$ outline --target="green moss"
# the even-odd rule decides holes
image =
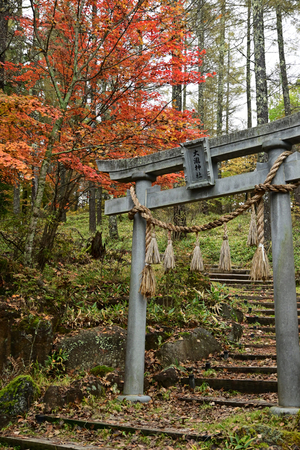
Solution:
[[[114,369],[110,367],[103,365],[98,365],[90,370],[90,373],[93,375],[102,377],[106,375],[106,374],[114,371]]]
[[[50,321],[41,319],[39,316],[34,316],[30,313],[29,315],[23,318],[17,325],[17,326],[12,327],[16,330],[24,330],[27,334],[32,334],[36,333],[39,329],[48,330],[50,334],[52,331],[52,326]]]
[[[286,444],[298,446],[300,445],[300,433],[297,431],[291,431],[293,432],[283,430],[282,433],[282,441]]]
[[[19,413],[28,409],[28,401],[29,397],[32,400],[39,395],[39,388],[29,375],[20,375],[13,380],[4,388],[0,392],[0,410],[5,414],[13,415]]]

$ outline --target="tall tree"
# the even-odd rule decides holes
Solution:
[[[220,22],[219,35],[218,44],[219,48],[218,81],[218,85],[217,108],[217,135],[221,135],[222,133],[223,118],[224,100],[224,84],[225,62],[226,47],[225,36],[225,24],[226,4],[226,0],[221,0],[220,17],[221,15]]]
[[[195,68],[198,60],[190,49],[184,50],[185,37],[188,32],[182,28],[182,19],[185,13],[183,5],[179,0],[174,5],[167,0],[131,0],[125,4],[122,0],[41,0],[37,2],[30,0],[31,14],[22,18],[22,29],[38,56],[22,65],[7,65],[12,81],[23,84],[24,89],[33,89],[48,84],[47,92],[41,91],[41,101],[50,97],[53,108],[46,119],[39,118],[44,133],[34,136],[40,149],[36,164],[39,170],[37,191],[29,222],[24,255],[24,264],[31,264],[33,256],[33,246],[46,184],[56,176],[53,170],[59,161],[66,169],[66,183],[68,196],[74,191],[74,180],[83,177],[91,181],[100,183],[111,191],[121,188],[111,186],[106,176],[97,174],[95,157],[108,157],[117,158],[152,152],[159,148],[171,148],[178,142],[202,136],[198,126],[199,121],[192,113],[169,107],[163,97],[161,88],[168,84],[181,85],[203,81]],[[56,217],[55,227],[61,218],[61,208],[67,207],[68,201],[66,196],[58,210],[53,197],[52,202]],[[176,54],[176,58],[166,61],[165,54]],[[49,229],[50,243],[55,230]],[[60,185],[55,179],[55,186]],[[59,189],[55,187],[56,196]]]
[[[277,33],[278,50],[279,56],[279,60],[281,80],[282,91],[284,103],[285,115],[287,116],[291,114],[291,107],[289,93],[289,89],[288,82],[286,65],[284,47],[283,31],[282,22],[282,13],[281,6],[277,5],[276,9]]]
[[[264,27],[264,15],[263,0],[252,0],[253,29],[254,48],[255,72],[256,98],[257,120],[257,124],[260,125],[268,122],[268,99],[267,80],[266,71],[265,50]]]
[[[251,93],[251,0],[247,0],[246,6],[247,8],[247,30],[246,53],[246,92],[247,112],[247,128],[252,128],[252,116]]]
[[[5,59],[6,52],[8,48],[8,19],[10,12],[10,0],[0,0],[0,90],[4,90],[5,84],[5,74],[4,65],[6,58]]]
[[[89,230],[92,234],[96,232],[96,189],[95,185],[96,184],[91,181],[89,183]]]

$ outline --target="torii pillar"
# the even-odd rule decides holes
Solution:
[[[132,243],[131,271],[127,335],[126,359],[125,364],[125,380],[123,394],[118,397],[121,400],[125,399],[134,402],[141,402],[145,403],[150,401],[150,397],[143,394],[144,392],[144,362],[145,346],[146,324],[146,315],[147,301],[139,291],[141,279],[141,274],[144,267],[145,259],[145,246],[146,220],[142,218],[140,214],[136,213],[134,217]],[[136,194],[138,199],[141,204],[147,206],[147,201],[146,194],[152,183],[157,178],[148,175],[142,172],[137,172],[132,176],[132,181],[136,181]]]
[[[290,193],[270,193],[273,271],[274,295],[276,342],[278,389],[278,407],[270,408],[274,414],[295,414],[299,411],[300,401],[300,360],[299,337],[294,259]],[[274,139],[263,144],[263,150],[269,153],[269,169],[284,150],[291,150],[291,145],[279,139]],[[286,184],[284,165],[280,165],[272,184]]]

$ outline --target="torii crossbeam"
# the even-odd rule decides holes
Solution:
[[[121,160],[109,160],[97,161],[99,171],[109,173],[111,179],[120,182],[136,182],[136,194],[141,204],[153,209],[240,193],[252,191],[257,184],[263,183],[276,158],[285,150],[290,150],[293,144],[300,143],[300,112],[275,122],[216,138],[190,141],[175,149],[155,153],[147,156]],[[295,413],[300,409],[300,355],[292,231],[290,193],[270,193],[272,246],[276,339],[278,386],[278,407],[276,413],[286,412]],[[124,392],[122,397],[134,401],[148,401],[150,397],[143,395],[146,316],[146,299],[139,293],[140,275],[144,267],[145,251],[145,220],[137,213],[134,218],[132,246],[132,253],[125,376]],[[258,164],[254,172],[221,179],[217,177],[217,162],[257,153],[268,152],[268,163]],[[300,154],[296,151],[282,164],[273,180],[274,184],[286,184],[300,180]],[[184,169],[188,186],[160,192],[159,186],[150,187],[158,175],[177,172]],[[128,193],[126,197],[110,200],[105,203],[105,213],[109,215],[129,212],[134,205]]]

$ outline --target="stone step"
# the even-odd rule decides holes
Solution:
[[[273,307],[273,309],[269,308],[270,309],[255,309],[255,313],[257,313],[267,316],[273,316],[275,315],[275,311]],[[298,316],[300,312],[300,311],[299,309],[298,312]]]
[[[238,274],[238,273],[242,274],[246,274],[250,276],[250,271],[249,269],[236,267],[233,266],[230,272],[225,272],[226,273],[234,273]],[[207,267],[209,273],[224,273],[224,272],[220,272],[218,265],[213,265]]]
[[[268,284],[263,285],[259,285],[251,284],[253,285],[249,285],[241,286],[242,289],[243,287],[246,291],[250,291],[262,294],[271,295],[273,295],[273,286],[271,286]]]
[[[70,443],[66,444],[57,442],[57,439],[52,441],[50,439],[36,438],[25,436],[27,437],[7,436],[0,436],[0,443],[11,448],[17,448],[21,450],[28,450],[26,449],[35,450],[98,450],[100,446],[88,446],[85,442],[80,445],[80,443]],[[112,448],[106,447],[104,448],[102,447],[103,450],[112,450]]]
[[[274,299],[273,295],[247,295],[241,294],[242,295],[236,294],[235,293],[233,297],[239,298],[242,300],[260,300],[262,301],[272,299],[270,300],[274,300]]]
[[[229,358],[236,360],[244,360],[242,361],[251,360],[263,360],[267,359],[276,360],[276,354],[264,354],[266,355],[251,353],[252,354],[244,353],[232,353],[234,354],[229,354]]]
[[[270,295],[270,285],[258,285],[260,284],[255,285],[251,284],[247,284],[231,283],[231,279],[230,281],[222,283],[229,287],[233,287],[237,289],[244,289],[249,291],[262,293],[263,292],[268,292]],[[210,280],[212,281],[216,281],[220,282],[217,280]],[[272,293],[273,295],[273,291],[272,289]]]
[[[246,317],[247,323],[251,324],[258,323],[262,325],[275,325],[275,317],[268,317],[252,316],[248,316]],[[298,319],[299,324],[300,323],[300,319]]]
[[[223,372],[240,373],[247,373],[268,374],[272,374],[277,373],[277,367],[275,366],[213,366],[213,364],[210,368],[205,370],[214,370],[218,372],[225,371]]]
[[[196,440],[197,441],[206,441],[208,438],[207,434],[198,434],[185,430],[181,431],[177,429],[161,429],[136,426],[132,426],[87,420],[69,419],[65,417],[46,416],[38,415],[37,417],[37,421],[41,419],[41,417],[45,417],[45,421],[52,423],[64,423],[74,427],[96,430],[100,430],[104,429],[111,430],[117,430],[125,434],[130,433],[139,433],[146,436],[154,436],[164,434],[173,439],[183,438]],[[11,436],[0,436],[0,443],[8,444],[12,447],[18,447],[22,450],[32,449],[33,450],[77,450],[94,449],[111,450],[116,447],[86,446],[86,442],[83,442],[82,445],[74,444],[61,444],[54,440],[38,438],[38,439],[26,436],[22,438]]]
[[[259,323],[262,325],[275,325],[275,316],[273,317],[255,316],[246,316],[247,322],[247,323],[251,324],[255,323]],[[300,318],[298,318],[298,324],[300,324]]]
[[[221,284],[235,285],[242,286],[247,285],[251,285],[252,289],[253,285],[261,287],[261,285],[264,287],[268,288],[269,286],[273,284],[273,282],[271,281],[262,281],[260,280],[253,282],[247,279],[242,279],[232,278],[226,279],[228,278],[211,278],[209,279],[213,282],[217,282]]]
[[[266,327],[262,326],[258,328],[258,329],[267,333],[274,333],[275,335],[275,325],[274,327],[272,326]],[[300,327],[298,329],[300,334]]]
[[[266,302],[248,301],[247,299],[247,304],[252,305],[263,307],[269,309],[274,309],[274,302]],[[297,302],[297,309],[299,313],[300,311],[300,302]],[[263,309],[262,312],[264,312]]]
[[[275,316],[275,311],[273,307],[273,309],[269,308],[270,309],[255,309],[255,313],[257,313],[261,314],[265,316]],[[300,315],[300,309],[297,309],[297,313],[299,317]]]
[[[227,391],[232,390],[241,392],[246,393],[257,394],[269,392],[277,392],[277,381],[264,380],[244,379],[228,379],[210,378],[202,377],[200,378],[195,378],[195,385],[200,386],[205,383],[209,385],[212,389],[216,390],[220,390]],[[189,385],[189,378],[185,378],[180,381],[185,385]]]
[[[276,343],[275,336],[274,337],[274,342],[269,344],[261,343],[263,344],[258,344],[248,343],[243,346],[246,348],[252,348],[256,349],[265,348],[276,347]],[[269,338],[269,336],[262,335],[258,336],[263,339],[265,338]]]
[[[217,397],[203,396],[192,396],[188,397],[182,396],[176,398],[180,401],[191,402],[197,402],[206,404],[210,404],[238,407],[264,407],[262,408],[277,406],[277,403],[273,403],[265,401],[257,400],[239,400],[234,398],[230,399]]]
[[[249,274],[245,273],[234,273],[230,272],[226,273],[212,272],[214,273],[209,273],[209,277],[212,279],[216,278],[225,279],[230,279],[245,280],[251,281]]]
[[[274,301],[272,302],[260,302],[247,300],[247,305],[253,306],[252,305],[266,308],[267,309],[274,309]]]

